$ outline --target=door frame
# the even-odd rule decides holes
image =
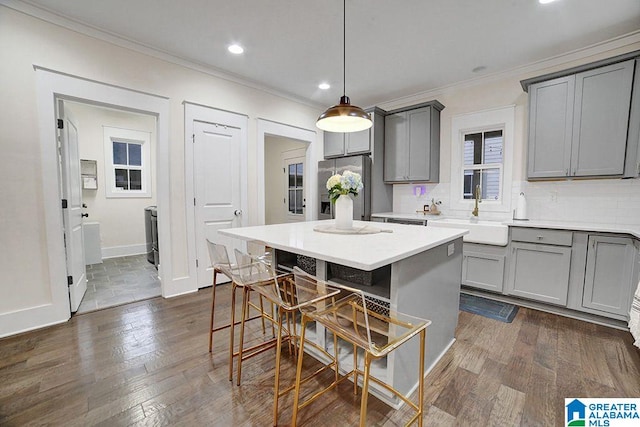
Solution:
[[[40,305],[0,315],[0,331],[0,337],[67,321],[71,317],[64,243],[56,128],[55,101],[59,99],[83,102],[154,115],[157,119],[158,154],[156,167],[158,171],[158,214],[167,219],[159,228],[160,245],[165,248],[172,248],[170,231],[171,215],[169,193],[169,98],[133,90],[72,75],[34,65],[37,101],[37,119],[41,157],[42,201],[46,253],[39,254],[47,258],[42,262],[48,270],[50,298]],[[175,294],[171,253],[166,249],[161,256],[162,295],[166,297]]]
[[[193,201],[195,196],[193,150],[193,121],[199,121],[235,127],[240,129],[240,171],[241,209],[244,213],[241,218],[241,224],[246,227],[249,223],[248,216],[248,181],[247,177],[248,165],[248,119],[247,115],[222,110],[188,101],[183,101],[185,120],[184,124],[185,164],[185,193],[188,267],[188,288],[184,293],[194,292],[198,291],[198,286],[196,260],[197,256],[195,218],[195,207]],[[209,259],[197,261],[209,263]]]
[[[317,192],[317,173],[311,173],[316,168],[310,169],[311,165],[317,165],[318,157],[316,151],[316,147],[323,144],[315,144],[318,139],[318,135],[316,131],[301,128],[263,119],[257,119],[257,147],[256,170],[257,208],[257,225],[265,225],[265,166],[264,168],[266,136],[284,137],[298,140],[309,144],[306,150],[306,168],[310,172],[307,176],[306,182],[304,185],[304,191],[307,199],[305,215],[305,220],[309,221],[317,218],[316,206]]]

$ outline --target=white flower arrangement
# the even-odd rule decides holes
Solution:
[[[339,196],[344,195],[353,194],[355,197],[364,188],[360,174],[346,170],[342,175],[338,174],[332,176],[327,180],[326,187],[329,191],[329,195],[332,202],[335,202]]]

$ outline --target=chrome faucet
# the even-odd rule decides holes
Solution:
[[[475,200],[475,206],[473,210],[472,211],[472,215],[477,218],[479,213],[478,204],[482,202],[481,197],[481,193],[480,186],[478,183],[475,188],[474,198]]]

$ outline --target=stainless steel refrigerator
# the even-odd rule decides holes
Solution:
[[[341,174],[345,171],[351,171],[360,174],[363,180],[364,188],[357,196],[353,197],[353,206],[354,220],[360,220],[369,221],[371,214],[371,158],[367,155],[360,155],[320,161],[318,164],[318,179],[319,209],[318,219],[322,220],[334,218],[334,206],[330,201],[326,184],[327,180],[334,174]]]

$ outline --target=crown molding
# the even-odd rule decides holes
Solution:
[[[423,102],[428,99],[434,99],[438,96],[456,90],[467,88],[511,78],[521,79],[525,76],[534,75],[538,73],[548,73],[550,69],[557,68],[574,61],[584,60],[590,57],[603,54],[614,50],[629,47],[629,52],[640,49],[640,29],[633,32],[585,47],[528,64],[502,71],[436,88],[383,102],[376,104],[380,108],[388,111],[401,108]]]
[[[148,56],[190,69],[214,77],[280,97],[312,108],[323,109],[322,105],[301,97],[274,88],[203,63],[196,62],[124,37],[120,35],[85,23],[81,21],[72,19],[24,0],[0,0],[0,5],[43,21],[92,38],[99,40]]]

